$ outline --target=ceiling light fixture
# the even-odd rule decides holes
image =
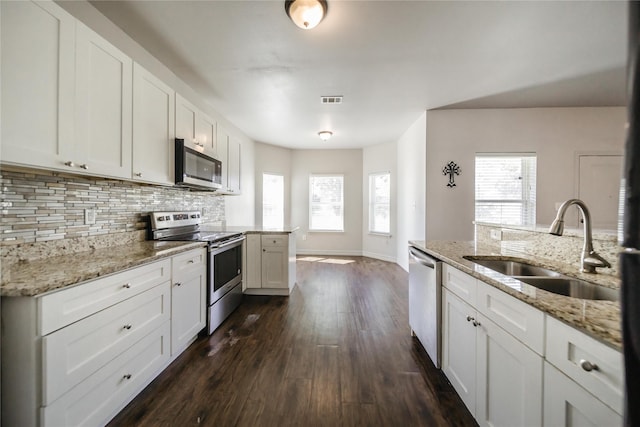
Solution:
[[[326,141],[332,137],[333,133],[330,131],[321,131],[319,132],[318,133],[319,138],[320,137],[322,141]]]
[[[299,27],[303,29],[311,29],[319,24],[327,13],[327,0],[285,0],[285,10],[290,19]]]

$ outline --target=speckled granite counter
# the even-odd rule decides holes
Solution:
[[[260,226],[226,226],[203,224],[200,228],[205,231],[220,232],[240,232],[246,234],[289,234],[297,231],[300,227],[286,226],[276,228],[272,228]]]
[[[489,284],[592,336],[618,350],[622,348],[620,316],[620,307],[618,302],[577,299],[548,292],[488,269],[463,258],[465,256],[494,255],[498,258],[513,257],[523,258],[523,254],[511,253],[496,253],[484,247],[479,247],[473,242],[437,241],[410,241],[414,246],[452,266]],[[533,264],[554,270],[571,277],[575,277],[612,288],[619,288],[620,284],[619,279],[611,275],[581,273],[575,266],[567,264],[551,263],[547,260],[530,256],[526,258]]]
[[[0,296],[4,297],[19,296],[34,296],[99,277],[114,273],[186,251],[200,247],[204,247],[204,243],[196,242],[170,242],[142,241],[128,244],[56,256],[30,261],[20,261],[11,263],[3,262],[1,271]]]

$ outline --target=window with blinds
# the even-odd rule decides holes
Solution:
[[[475,220],[481,222],[496,223],[514,225],[535,225],[536,221],[536,155],[532,153],[523,154],[495,153],[485,154],[477,153],[475,164]]]
[[[267,228],[282,228],[284,224],[284,178],[282,175],[278,175],[263,173],[263,197],[262,210],[263,226]]]
[[[369,232],[373,233],[390,234],[390,173],[385,172],[383,173],[373,173],[369,175]]]
[[[344,210],[343,187],[344,178],[343,175],[311,175],[309,181],[310,185],[309,220],[309,231],[344,231]]]

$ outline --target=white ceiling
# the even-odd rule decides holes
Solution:
[[[298,28],[285,16],[284,1],[110,1],[90,2],[197,91],[207,103],[254,140],[292,148],[353,148],[394,141],[428,108],[460,108],[579,106],[625,106],[625,82],[627,3],[620,1],[539,1],[529,2],[489,1],[329,1],[329,13],[316,29],[306,31]],[[321,105],[321,95],[344,95],[342,105]],[[317,138],[318,130],[332,130],[335,136],[325,144]]]

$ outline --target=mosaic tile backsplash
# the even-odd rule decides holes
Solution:
[[[144,237],[144,231],[147,226],[146,214],[151,211],[166,210],[197,210],[202,212],[205,222],[224,221],[224,197],[205,192],[194,192],[184,189],[146,185],[118,180],[68,175],[52,172],[15,169],[1,169],[0,173],[2,218],[0,224],[0,244],[3,249],[3,256],[16,245],[82,238],[113,238],[119,232],[124,242]],[[85,209],[96,209],[96,222],[92,225],[85,225]]]

